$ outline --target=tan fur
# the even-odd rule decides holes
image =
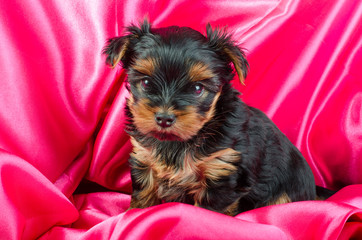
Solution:
[[[200,62],[191,66],[189,70],[189,75],[192,82],[200,81],[208,79],[215,77],[214,76],[213,72],[210,70],[208,66],[201,62]]]
[[[116,67],[117,65],[122,59],[126,52],[129,45],[129,40],[126,40],[126,41],[122,46],[118,55],[117,58],[114,59],[112,64],[112,68]]]
[[[222,92],[218,92],[215,96],[211,105],[210,109],[207,113],[206,116],[205,123],[209,121],[214,117],[216,105],[221,93]]]
[[[135,61],[135,63],[130,67],[133,68],[135,70],[148,76],[152,76],[153,73],[155,69],[156,65],[156,61],[154,58],[148,57],[149,58],[142,59]]]
[[[195,202],[202,202],[203,198],[207,197],[207,180],[216,181],[223,177],[228,176],[234,173],[237,169],[234,163],[238,162],[240,158],[240,154],[234,150],[230,148],[213,153],[209,156],[201,158],[199,162],[198,160],[195,165],[198,173],[200,174],[199,179],[199,183],[200,187],[190,191],[190,192],[194,194],[194,198]]]
[[[239,199],[230,205],[228,207],[223,213],[230,216],[235,216],[238,212]]]
[[[237,168],[233,165],[239,160],[239,153],[232,149],[227,149],[221,150],[206,157],[202,157],[198,158],[187,153],[185,154],[184,158],[178,160],[183,162],[183,166],[178,169],[172,166],[168,166],[160,159],[156,157],[151,149],[145,148],[132,138],[131,139],[134,149],[132,156],[145,166],[142,170],[144,174],[140,178],[135,180],[142,186],[138,197],[146,203],[142,204],[137,204],[134,199],[132,204],[137,206],[150,204],[159,201],[160,198],[170,201],[176,200],[179,196],[186,193],[194,196],[195,204],[200,204],[207,196],[207,180],[216,181],[222,177],[227,176],[235,172]]]
[[[283,193],[279,198],[274,201],[269,202],[267,205],[274,205],[288,203],[292,202],[288,195],[285,193]]]
[[[230,173],[236,171],[237,167],[229,163],[234,163],[238,161],[240,157],[240,154],[234,150],[230,148],[222,150],[221,150],[210,155],[210,156],[203,158],[202,159],[198,165],[198,167],[203,173],[205,178],[206,178],[213,181],[217,181],[221,177],[230,175]]]
[[[214,115],[217,101],[220,95],[219,91],[214,98],[209,111],[207,112],[205,116],[198,115],[196,108],[192,106],[187,107],[186,110],[180,111],[171,109],[173,108],[166,109],[159,107],[150,108],[146,99],[141,99],[135,104],[132,94],[130,97],[128,103],[129,109],[133,116],[134,123],[139,131],[144,134],[148,134],[153,131],[155,131],[173,134],[184,140],[187,140],[196,135],[198,131],[202,128],[204,124],[212,119]],[[176,121],[174,125],[169,128],[165,129],[160,128],[155,121],[155,114],[161,111],[172,113],[176,115]]]
[[[153,108],[148,105],[148,100],[144,99],[140,99],[137,103],[135,103],[132,95],[131,94],[128,103],[129,108],[131,113],[132,113],[134,122],[140,132],[144,134],[148,134],[149,132],[157,129],[157,125],[155,121],[155,113],[161,109],[159,108]]]
[[[152,164],[154,160],[152,157],[152,153],[150,149],[145,148],[141,145],[133,138],[131,138],[131,142],[133,146],[133,153],[130,155],[132,156],[140,161],[144,166],[144,167],[137,169],[142,171],[145,174],[143,174],[134,180],[142,186],[141,192],[140,190],[139,194],[138,199],[132,198],[131,203],[131,208],[145,208],[151,206],[156,205],[161,203],[160,199],[155,195],[158,186],[155,178],[153,169]]]
[[[198,114],[196,108],[192,106],[188,106],[185,111],[175,111],[176,118],[176,122],[175,123],[170,130],[178,136],[184,140],[187,140],[197,134],[197,133],[202,127],[206,121],[205,117]]]
[[[232,51],[227,48],[225,48],[224,51],[230,58],[238,75],[239,79],[242,84],[244,84],[244,76],[243,72],[241,68],[242,64],[238,58]]]

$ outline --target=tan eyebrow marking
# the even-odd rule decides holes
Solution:
[[[197,63],[192,65],[189,70],[189,76],[192,82],[199,81],[212,78],[214,75],[207,65],[201,62],[199,62]]]
[[[130,67],[132,68],[139,72],[144,74],[150,76],[152,75],[155,69],[156,65],[156,61],[154,58],[148,57],[149,58],[142,59],[135,61],[135,63]]]

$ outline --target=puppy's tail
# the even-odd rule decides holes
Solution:
[[[316,193],[317,195],[316,200],[325,200],[327,199],[336,193],[338,191],[334,191],[320,186],[316,186]]]

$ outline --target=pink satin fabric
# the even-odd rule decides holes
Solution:
[[[362,4],[359,0],[313,1],[272,0],[268,1],[225,0],[87,1],[15,1],[3,1],[0,5],[0,231],[0,239],[146,239],[362,239],[362,129]],[[203,32],[208,21],[214,26],[226,26],[234,35],[234,39],[244,48],[251,67],[244,87],[235,78],[234,85],[243,93],[242,99],[247,103],[263,110],[302,152],[313,170],[317,184],[340,191],[327,201],[313,201],[266,207],[243,213],[233,218],[184,204],[171,203],[140,210],[136,209],[128,211],[131,189],[130,175],[127,160],[132,147],[124,130],[125,117],[123,109],[128,93],[124,86],[125,72],[119,68],[113,70],[105,66],[101,52],[107,38],[123,34],[124,26],[141,21],[147,15],[156,28],[172,25],[188,26]],[[94,193],[73,195],[74,191],[84,177],[117,192]]]

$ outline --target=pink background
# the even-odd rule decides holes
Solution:
[[[348,239],[352,237],[362,238],[362,184],[362,120],[362,2],[357,0],[316,1],[288,0],[249,1],[245,0],[222,1],[218,0],[88,1],[52,1],[39,0],[31,1],[14,0],[1,2],[0,9],[0,239],[111,239],[282,239]],[[227,26],[234,35],[234,40],[244,46],[251,68],[244,87],[234,80],[235,86],[243,93],[242,98],[245,102],[264,111],[301,151],[312,168],[317,184],[340,191],[327,201],[300,202],[263,208],[243,213],[233,218],[184,204],[172,203],[141,210],[124,211],[129,207],[131,184],[127,161],[131,147],[124,129],[123,107],[128,94],[123,84],[126,76],[121,68],[113,70],[104,64],[105,57],[101,55],[106,39],[123,34],[124,26],[139,22],[146,14],[156,27],[174,25],[189,26],[204,33],[208,21],[214,26]],[[118,192],[110,192],[72,195],[83,177]]]

